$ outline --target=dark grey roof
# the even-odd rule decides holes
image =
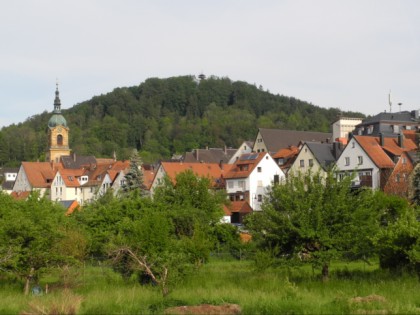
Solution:
[[[332,133],[305,131],[286,130],[274,129],[259,128],[259,131],[267,148],[268,152],[274,153],[281,149],[286,148],[290,146],[297,146],[301,142],[309,141],[324,142],[330,142],[332,137]]]
[[[20,168],[2,168],[1,171],[2,174],[9,173],[18,173],[19,169]]]
[[[333,154],[333,144],[325,143],[310,142],[306,142],[306,144],[318,162],[322,167],[325,171],[330,166],[335,163],[336,160]]]
[[[219,163],[223,160],[223,163],[228,163],[232,156],[236,153],[237,149],[230,149],[212,148],[207,149],[196,149],[191,152],[186,153],[184,158],[184,162],[189,163],[199,162],[208,163]]]
[[[75,200],[62,200],[58,202],[65,208],[66,209],[67,209],[71,206],[74,201]]]
[[[411,122],[415,121],[413,115],[409,112],[405,111],[403,112],[393,113],[389,113],[383,112],[371,117],[369,117],[363,120],[361,124],[357,125],[360,126],[369,125],[382,122],[400,122],[402,123],[407,122]]]
[[[79,169],[83,167],[84,166],[97,164],[96,158],[93,156],[81,156],[74,155],[70,156],[63,156],[61,157],[61,161],[65,169]]]
[[[13,190],[13,187],[15,183],[15,181],[7,181],[3,182],[2,186],[2,190]]]

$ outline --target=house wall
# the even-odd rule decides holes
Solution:
[[[252,150],[254,152],[267,152],[267,148],[263,140],[262,136],[260,132],[258,132],[256,139],[254,143],[254,146]]]
[[[299,172],[303,174],[308,172],[310,170],[314,173],[321,172],[319,173],[326,174],[322,167],[314,156],[312,152],[305,143],[299,152],[298,156],[297,157],[292,165],[288,171],[288,175],[291,174],[298,174]],[[312,166],[310,166],[310,160],[312,160]],[[303,168],[301,162],[303,159]]]
[[[248,178],[250,205],[254,211],[260,211],[263,202],[264,196],[268,193],[268,189],[273,185],[274,175],[279,175],[280,179],[281,180],[285,178],[284,174],[271,156],[267,153],[253,170]],[[261,172],[257,171],[259,166],[261,168]]]
[[[362,123],[362,119],[357,118],[343,117],[337,121],[332,124],[333,140],[337,139],[338,138],[347,138],[349,133],[355,130],[356,125]]]
[[[244,154],[251,153],[252,151],[252,147],[248,146],[249,145],[245,142],[241,144],[241,145],[229,161],[228,164],[234,164],[241,155]]]
[[[406,154],[403,154],[396,165],[393,171],[386,182],[384,186],[384,191],[385,193],[407,198],[409,197],[409,189],[410,175],[414,168],[413,164]]]
[[[32,186],[30,184],[24,169],[22,165],[21,165],[17,175],[16,178],[16,180],[13,189],[14,192],[30,191],[32,190]]]
[[[155,188],[156,189],[163,181],[164,176],[165,178],[166,173],[163,168],[162,165],[160,165],[157,171],[154,179],[150,189],[150,195],[153,196]]]
[[[337,168],[339,173],[345,171],[351,173],[355,172],[357,175],[355,179],[357,181],[359,177],[358,176],[359,173],[364,173],[371,172],[372,178],[372,189],[380,189],[380,171],[379,169],[361,147],[354,138],[352,138],[340,156],[336,163]],[[358,158],[360,155],[362,158],[362,164],[359,164]],[[349,164],[346,163],[346,158],[349,158]]]

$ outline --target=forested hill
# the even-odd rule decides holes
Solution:
[[[149,162],[162,158],[168,158],[174,153],[181,153],[195,148],[232,146],[236,147],[245,140],[254,140],[258,127],[318,131],[329,132],[331,123],[338,117],[339,109],[335,108],[325,109],[291,97],[276,95],[250,84],[225,78],[211,77],[200,81],[193,76],[182,76],[164,79],[150,78],[138,86],[118,88],[105,95],[95,96],[91,100],[78,104],[63,112],[70,128],[70,146],[73,151],[81,155],[93,154],[98,157],[111,157],[115,149],[118,159],[127,158],[131,149],[135,147],[140,150],[144,161]],[[45,112],[30,118],[23,123],[6,127],[0,131],[0,165],[12,166],[24,161],[43,160],[47,146],[46,127],[52,112]],[[362,113],[342,112],[345,116],[364,117]]]

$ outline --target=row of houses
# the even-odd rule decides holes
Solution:
[[[143,165],[142,169],[145,188],[152,197],[156,189],[162,182],[164,175],[174,179],[178,173],[190,170],[197,175],[211,178],[214,189],[225,189],[230,202],[225,208],[225,222],[241,223],[244,216],[253,211],[261,211],[261,205],[272,184],[280,183],[289,175],[308,171],[325,173],[328,169],[335,167],[338,178],[355,173],[353,184],[354,188],[363,186],[379,189],[391,194],[407,196],[409,177],[416,163],[418,144],[417,135],[420,125],[417,111],[388,114],[383,113],[365,120],[342,117],[332,124],[332,133],[285,130],[260,128],[253,140],[242,143],[238,148],[215,148],[197,149],[156,165]],[[56,201],[67,205],[76,203],[81,206],[85,205],[112,188],[114,193],[118,194],[125,182],[125,178],[130,166],[130,162],[113,159],[99,159],[92,156],[78,156],[68,147],[69,128],[65,119],[61,114],[61,104],[57,87],[54,103],[54,112],[48,124],[49,149],[46,156],[50,157],[47,162],[24,162],[15,173],[9,169],[2,190],[9,192],[16,198],[25,198],[29,192],[36,190]]]

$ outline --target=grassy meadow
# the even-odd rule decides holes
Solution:
[[[336,263],[332,265],[330,281],[321,282],[318,270],[313,271],[310,266],[272,268],[262,271],[255,271],[253,263],[248,261],[212,260],[181,282],[172,287],[170,294],[164,298],[158,288],[151,286],[141,286],[134,277],[129,282],[125,282],[107,266],[88,266],[75,272],[57,272],[46,275],[42,278],[41,285],[49,284],[49,293],[38,296],[24,296],[22,292],[23,284],[4,277],[0,280],[0,314],[162,314],[166,308],[173,306],[207,304],[221,305],[225,303],[232,303],[240,305],[243,314],[420,314],[420,282],[416,276],[404,274],[396,276],[380,270],[377,265],[367,265],[363,263]]]

